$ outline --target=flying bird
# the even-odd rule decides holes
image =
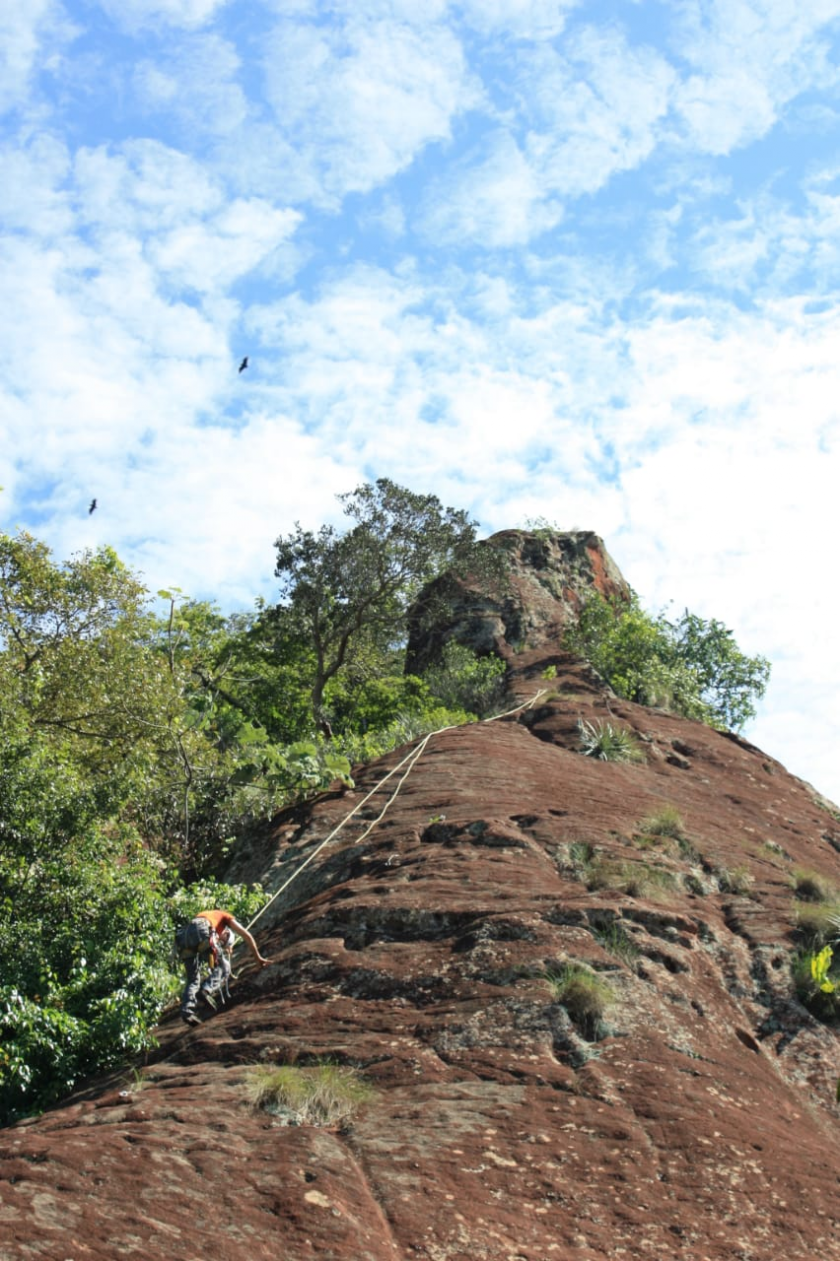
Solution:
[[[97,507],[97,500],[95,497],[91,502],[89,508],[89,515],[95,511]]]
[[[240,374],[242,372],[249,366],[249,361],[246,355],[242,360],[238,370]]]

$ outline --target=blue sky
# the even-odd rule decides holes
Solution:
[[[686,607],[731,625],[743,647],[773,661],[771,688],[748,738],[839,801],[840,677],[834,635],[840,378],[840,0],[425,0],[29,0],[0,14],[0,526],[33,530],[61,556],[107,542],[148,581],[238,608],[273,592],[273,540],[299,520],[309,527],[340,516],[334,495],[382,475],[471,511],[486,533],[538,519],[597,531],[648,608]]]

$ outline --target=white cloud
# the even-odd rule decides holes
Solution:
[[[635,168],[649,156],[658,142],[676,81],[674,69],[658,52],[643,46],[631,46],[620,32],[586,27],[564,44],[562,54],[544,48],[524,63],[524,73],[533,80],[531,103],[536,128],[529,135],[528,152],[534,167],[550,190],[570,197],[592,192],[603,186],[615,173]]]
[[[423,217],[423,232],[432,240],[457,244],[469,241],[488,249],[520,245],[557,225],[563,214],[562,206],[547,195],[531,164],[511,136],[502,133],[493,137],[480,159],[473,155],[450,175],[434,184],[427,197]]]
[[[134,140],[117,149],[106,148],[80,149],[75,166],[79,197],[80,223],[116,229],[135,234],[166,232],[186,221],[218,212],[224,206],[224,189],[201,164],[189,156],[156,140]]]
[[[269,203],[256,199],[240,200],[231,203],[210,222],[195,222],[177,227],[150,247],[150,255],[157,267],[175,284],[202,291],[225,290],[231,283],[251,270],[291,237],[303,217],[296,211],[274,209]]]
[[[547,45],[520,51],[516,61],[516,79],[525,108],[521,141],[509,131],[498,131],[481,146],[477,146],[432,187],[425,204],[423,227],[428,236],[454,243],[466,239],[491,249],[522,244],[556,226],[564,215],[561,201],[597,191],[617,173],[636,167],[654,151],[668,108],[676,74],[663,58],[648,48],[632,48],[618,31],[598,32],[589,26],[572,34],[559,51]]]
[[[830,25],[840,16],[839,0],[822,0],[804,5],[797,0],[685,0],[678,11],[681,18],[674,43],[676,52],[694,71],[680,84],[674,100],[690,145],[703,153],[725,154],[768,133],[787,103],[807,89],[837,83],[837,73],[829,56]]]
[[[4,174],[0,185],[0,222],[8,232],[23,230],[44,237],[58,237],[72,225],[72,211],[64,183],[70,171],[70,157],[65,146],[50,134],[35,133],[27,144],[9,144],[0,151],[0,165]]]
[[[230,0],[98,0],[99,4],[114,22],[130,31],[135,31],[140,28],[163,24],[177,27],[194,28],[204,24],[227,4]]]
[[[232,44],[216,34],[197,33],[183,37],[162,56],[139,60],[133,75],[134,88],[142,108],[176,119],[194,135],[198,133],[224,137],[237,132],[247,120],[249,111],[246,95],[238,80],[242,63]]]
[[[458,6],[469,25],[485,33],[505,33],[528,39],[548,39],[557,37],[564,29],[568,13],[577,6],[580,0],[462,0]]]
[[[267,90],[281,133],[304,155],[311,170],[317,174],[326,196],[341,196],[350,191],[367,191],[407,167],[427,144],[448,139],[453,118],[475,101],[475,92],[459,43],[446,28],[432,25],[421,31],[395,21],[350,19],[342,29],[330,29],[288,22],[280,24],[269,41],[265,62]]]
[[[61,4],[56,0],[27,0],[26,4],[8,3],[0,7],[0,114],[13,107],[24,105],[28,100],[31,77],[37,68],[53,65],[58,49],[78,33],[70,23]]]
[[[739,203],[737,216],[707,220],[695,231],[690,247],[691,267],[714,287],[733,291],[783,295],[810,290],[815,294],[830,294],[840,279],[840,195],[835,188],[837,171],[826,169],[804,186],[804,205],[797,209],[779,199],[763,194]]]

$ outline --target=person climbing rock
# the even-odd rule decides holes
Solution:
[[[180,1012],[182,1020],[190,1024],[201,1023],[196,1009],[199,996],[215,1011],[227,988],[231,970],[230,955],[236,935],[241,937],[249,946],[256,962],[264,968],[270,961],[262,956],[251,933],[235,920],[232,914],[222,909],[201,911],[191,922],[176,931],[175,942],[176,952],[183,963],[186,975],[186,983],[182,996]],[[210,973],[202,986],[201,968],[204,961],[210,965]]]

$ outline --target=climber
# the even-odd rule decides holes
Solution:
[[[200,1024],[200,1019],[195,1010],[199,995],[214,1011],[227,989],[231,970],[230,955],[236,935],[243,938],[249,946],[256,962],[264,968],[270,961],[262,956],[252,935],[227,911],[217,909],[200,912],[191,922],[178,929],[175,936],[175,950],[185,967],[186,983],[182,996],[180,1014],[185,1023]],[[210,974],[202,986],[201,982],[201,964],[205,959],[210,965]]]

